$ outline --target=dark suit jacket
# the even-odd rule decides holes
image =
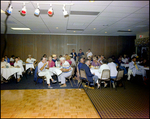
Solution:
[[[84,69],[86,73],[87,78],[89,82],[93,82],[93,78],[92,77],[94,76],[91,72],[89,67],[85,64],[82,64],[81,69]]]
[[[75,56],[74,57],[75,62],[76,60],[77,55],[76,52],[74,52]],[[72,54],[71,58],[73,58],[73,53],[71,51],[71,56]]]

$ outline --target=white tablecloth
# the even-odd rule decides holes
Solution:
[[[125,68],[130,66],[128,65],[130,64],[122,64],[120,65],[125,67]]]
[[[149,67],[144,67],[145,70],[149,70]]]
[[[14,74],[17,73],[20,75],[22,75],[22,71],[21,68],[16,68],[12,67],[14,68],[1,68],[1,74],[7,81],[9,77]]]
[[[100,80],[101,75],[98,71],[98,69],[91,68],[91,70],[90,68],[91,73],[95,73],[96,77],[97,75]]]
[[[34,66],[33,63],[26,63],[26,70],[30,68],[33,68],[34,70]]]
[[[61,67],[57,68],[58,67],[51,67],[53,68],[49,68],[49,71],[57,75],[59,75],[63,72],[59,69],[61,69]]]

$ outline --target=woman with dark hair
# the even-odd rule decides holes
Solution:
[[[47,55],[45,54],[42,56],[46,58],[46,60],[48,60],[47,57]]]
[[[10,60],[7,56],[6,54],[5,57],[4,57],[6,62],[9,63],[10,63]]]
[[[14,66],[15,58],[15,56],[13,54],[10,59],[10,65],[13,66]]]

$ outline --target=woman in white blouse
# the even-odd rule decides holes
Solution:
[[[24,70],[23,66],[21,62],[20,63],[17,56],[15,59],[14,67],[19,68],[21,68],[21,74],[17,73],[17,82],[19,82],[21,80],[20,75],[22,75],[22,73]]]
[[[7,62],[4,61],[4,57],[2,57],[1,62],[1,68],[4,68],[6,66]]]

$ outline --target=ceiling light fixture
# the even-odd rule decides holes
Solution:
[[[23,3],[23,7],[21,11],[21,15],[25,16],[26,14],[26,8],[25,3]]]
[[[2,10],[1,8],[1,13],[6,13]]]
[[[7,9],[6,8],[6,12],[9,16],[12,12],[13,8],[11,4],[10,3]]]
[[[106,31],[105,33],[107,33]]]
[[[64,17],[67,17],[69,15],[67,11],[65,9],[65,3],[63,6],[63,13]]]
[[[94,2],[96,1],[91,1],[91,0],[88,2]]]
[[[11,27],[11,29],[16,30],[32,30],[29,28],[17,28]]]
[[[50,4],[50,7],[48,11],[48,15],[51,16],[54,14],[52,6],[52,4]]]
[[[95,30],[96,30],[96,28],[92,28]]]
[[[77,32],[75,31],[74,31],[72,32]]]
[[[58,29],[58,27],[55,28]]]
[[[37,3],[37,8],[34,13],[35,16],[39,16],[40,14],[39,3]]]

